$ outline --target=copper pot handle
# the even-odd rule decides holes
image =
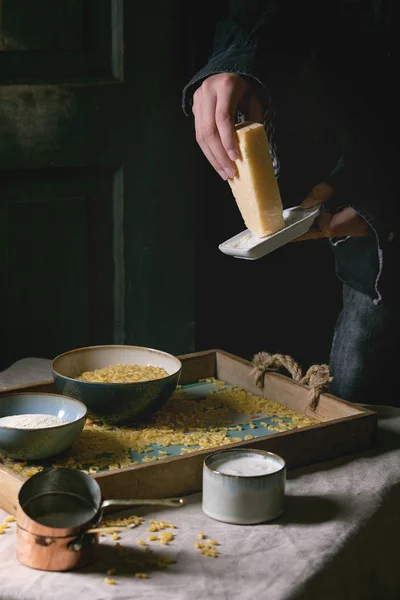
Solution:
[[[103,509],[112,506],[131,507],[136,506],[147,505],[156,506],[179,507],[184,505],[184,498],[168,498],[166,499],[111,499],[103,501],[101,507]]]

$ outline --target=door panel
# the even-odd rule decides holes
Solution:
[[[25,355],[50,357],[77,346],[104,343],[127,343],[153,346],[177,354],[193,350],[194,333],[194,242],[192,217],[194,141],[180,108],[180,92],[186,77],[180,32],[186,25],[179,0],[154,3],[139,14],[134,4],[117,0],[79,0],[55,2],[48,0],[1,0],[0,11],[0,369]]]
[[[116,72],[116,63],[122,63],[122,44],[123,4],[122,0],[59,0],[34,0],[3,0],[0,4],[1,11],[0,34],[0,70],[3,82],[9,82],[72,81],[90,78],[112,79],[121,75]]]
[[[106,169],[102,175],[82,169],[66,171],[56,170],[46,173],[40,171],[3,174],[3,193],[7,200],[0,203],[0,234],[2,241],[1,266],[2,302],[7,318],[7,340],[2,336],[3,361],[9,364],[23,346],[25,355],[53,356],[70,346],[107,343],[113,338],[113,311],[115,290],[109,282],[115,281],[113,258],[114,221],[113,216],[117,210],[113,202],[113,184],[116,173]]]

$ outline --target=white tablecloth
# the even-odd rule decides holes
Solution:
[[[135,578],[135,568],[117,558],[110,537],[102,538],[102,558],[94,565],[79,571],[60,574],[34,571],[19,564],[15,556],[15,523],[0,538],[0,598],[6,600],[68,600],[79,597],[90,600],[117,599],[191,600],[206,599],[331,600],[400,599],[400,575],[398,541],[400,532],[400,409],[380,409],[379,434],[374,449],[366,453],[291,472],[288,477],[285,515],[275,523],[247,527],[228,525],[211,520],[201,512],[201,495],[192,495],[182,509],[152,510],[137,509],[136,514],[144,515],[146,519],[162,519],[177,526],[175,540],[167,547],[153,541],[154,553],[168,554],[177,560],[166,569],[150,571],[148,580]],[[203,557],[194,546],[199,531],[220,542],[218,558]],[[137,537],[147,540],[147,522],[121,535],[121,543],[137,553],[145,551],[136,544]],[[117,569],[116,586],[105,585],[106,570],[113,567]],[[0,520],[5,515],[0,510]]]
[[[33,358],[24,358],[14,363],[8,368],[5,370],[0,372],[0,392],[12,392],[15,386],[27,386],[39,383],[51,383],[53,380],[49,359]]]

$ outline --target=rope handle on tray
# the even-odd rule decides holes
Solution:
[[[293,379],[299,383],[309,387],[309,398],[311,410],[315,411],[318,405],[320,395],[329,385],[333,381],[333,377],[331,376],[329,366],[325,364],[311,366],[304,376],[300,367],[296,361],[291,357],[287,355],[277,354],[270,354],[266,352],[260,352],[255,354],[252,361],[253,367],[250,375],[254,377],[256,385],[262,389],[264,385],[265,374],[269,371],[278,371],[283,367],[289,372]]]

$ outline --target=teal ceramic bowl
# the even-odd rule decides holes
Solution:
[[[181,361],[172,355],[161,351],[143,347],[122,345],[110,345],[106,346],[94,346],[72,350],[56,357],[52,362],[51,366],[57,390],[61,393],[80,400],[87,406],[90,416],[103,420],[114,425],[128,425],[146,419],[163,406],[173,394],[179,382],[182,365]],[[168,376],[155,380],[142,382],[124,383],[99,383],[82,381],[77,379],[83,372],[94,370],[118,364],[131,364],[145,366],[149,365],[161,367],[167,372]]]
[[[0,426],[0,453],[10,458],[25,460],[35,460],[48,458],[60,454],[68,449],[79,436],[84,426],[87,412],[86,406],[75,399],[55,394],[27,392],[0,396],[0,418],[13,415],[26,414],[46,414],[56,416],[63,420],[63,424],[39,429],[22,429]]]

